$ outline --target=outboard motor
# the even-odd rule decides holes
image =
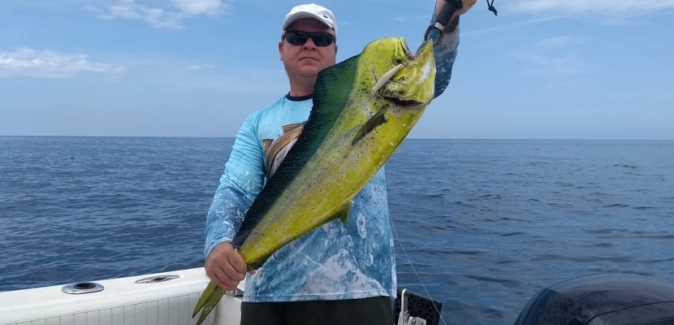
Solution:
[[[578,278],[563,282],[545,289],[530,299],[519,315],[515,325],[674,325],[674,284],[667,282],[647,277],[632,275],[598,275]]]

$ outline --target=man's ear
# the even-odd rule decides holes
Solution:
[[[279,58],[282,62],[283,60],[283,54],[282,56],[283,50],[283,41],[282,41],[278,43]]]

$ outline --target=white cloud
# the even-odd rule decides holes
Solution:
[[[587,70],[587,64],[581,59],[567,49],[582,45],[584,41],[577,37],[563,36],[542,39],[531,47],[517,52],[516,55],[519,59],[528,63],[528,67],[525,72],[541,75],[554,76],[575,75],[580,74]]]
[[[581,14],[639,14],[648,13],[661,10],[674,10],[674,0],[515,0],[511,4],[515,10],[532,13],[549,13],[558,14],[562,13]]]
[[[189,64],[187,67],[188,70],[192,70],[196,71],[201,70],[210,69],[214,67],[213,65],[207,64],[191,63],[193,64]]]
[[[84,73],[113,74],[123,71],[122,67],[112,65],[103,63],[90,61],[86,55],[82,54],[67,54],[49,50],[36,50],[29,48],[19,48],[11,52],[0,52],[0,77],[19,75],[48,78],[64,78]]]
[[[105,13],[100,16],[104,19],[123,19],[143,21],[151,26],[156,28],[179,29],[184,19],[201,15],[216,16],[220,13],[229,8],[229,0],[171,0],[172,7],[163,8],[147,6],[136,2],[135,0],[118,0],[115,4],[111,5]]]
[[[219,93],[252,95],[251,94],[277,95],[287,90],[287,81],[285,69],[276,65],[271,68],[261,67],[252,68],[248,67],[243,68],[227,59],[222,61],[210,62],[199,60],[187,60],[153,56],[144,57],[118,57],[114,60],[123,64],[125,71],[123,83],[127,86],[134,85],[141,87],[148,84],[157,85],[172,92],[215,91]]]
[[[583,41],[577,37],[565,36],[559,36],[555,37],[552,37],[541,40],[536,46],[542,50],[552,50],[566,47],[573,44],[581,44]]]
[[[191,16],[195,16],[203,14],[213,16],[218,14],[226,4],[219,0],[173,0],[173,5],[186,15]]]
[[[505,24],[494,27],[484,29],[474,30],[466,30],[461,32],[463,36],[479,34],[495,33],[501,33],[507,31],[513,30],[530,26],[530,25],[542,23],[562,18],[558,16],[550,17],[544,17],[531,19],[527,20],[519,21],[512,23]]]
[[[114,19],[119,18],[133,20],[140,20],[145,22],[156,28],[179,28],[182,17],[175,13],[166,13],[163,9],[155,8],[151,8],[136,4],[134,0],[121,0],[116,4],[110,6],[108,14],[103,16],[103,18],[110,19]]]
[[[566,56],[557,56],[537,54],[531,54],[524,57],[524,60],[530,63],[530,67],[527,72],[538,74],[559,76],[562,75],[571,75],[580,74],[583,70],[583,63],[576,58]]]

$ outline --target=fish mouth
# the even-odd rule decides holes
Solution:
[[[417,53],[413,53],[409,47],[406,40],[404,39],[403,38],[402,43],[404,52],[408,60],[412,60],[416,59],[419,55],[421,51],[420,49]]]
[[[379,78],[373,87],[370,93],[374,96],[378,91],[381,97],[397,106],[404,108],[413,108],[425,105],[427,103],[411,99],[402,99],[397,97],[389,96],[380,91],[397,73],[405,67],[405,61],[395,66]],[[410,49],[405,39],[401,39],[401,43],[407,62],[418,60],[424,53],[425,47],[429,41],[427,41],[419,47],[416,53],[413,53]]]
[[[385,100],[392,102],[395,105],[399,107],[406,108],[414,108],[419,107],[424,105],[424,103],[418,101],[412,100],[404,100],[397,98],[382,96]]]
[[[409,61],[413,61],[420,58],[423,54],[427,47],[432,47],[432,42],[431,40],[427,40],[422,43],[419,47],[416,52],[413,52],[410,48],[406,40],[407,39],[402,39],[402,44],[404,52],[404,53]]]

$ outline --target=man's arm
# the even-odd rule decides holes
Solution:
[[[249,117],[242,125],[237,135],[229,158],[208,212],[206,223],[206,243],[204,253],[207,257],[214,247],[225,241],[231,241],[240,227],[246,212],[262,188],[264,180],[263,153],[257,135],[254,117]]]
[[[469,10],[476,2],[476,0],[461,0],[462,4],[462,8],[458,9],[445,28],[444,34],[440,43],[434,45],[434,56],[436,64],[435,99],[441,95],[447,87],[450,81],[454,62],[456,58],[459,41],[459,22],[460,16]],[[437,0],[430,24],[434,23],[436,18],[445,2],[445,0]],[[440,35],[439,33],[431,33],[430,38],[434,43]]]
[[[206,238],[204,252],[206,259],[205,267],[207,275],[222,288],[227,290],[235,288],[237,283],[245,276],[246,266],[238,252],[229,244],[242,224],[245,214],[262,188],[264,181],[263,152],[257,135],[255,117],[253,116],[245,120],[237,135],[233,148],[210,207],[207,215],[205,234]]]

